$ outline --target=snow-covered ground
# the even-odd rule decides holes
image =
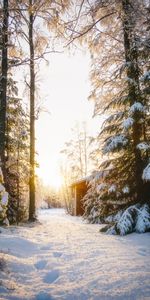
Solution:
[[[135,233],[124,237],[116,236],[110,236],[99,232],[100,225],[93,225],[84,223],[81,218],[67,216],[62,209],[56,209],[54,210],[44,210],[39,213],[40,224],[15,227],[11,227],[7,229],[1,229],[0,238],[0,257],[6,258],[7,263],[3,271],[0,271],[0,300],[4,299],[11,300],[51,300],[55,299],[76,300],[139,300],[150,299],[150,233],[140,234]]]

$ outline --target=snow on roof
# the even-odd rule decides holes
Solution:
[[[72,187],[72,186],[85,182],[90,182],[88,181],[92,180],[92,175],[88,176],[87,176],[79,179],[72,182],[70,186]]]
[[[103,176],[109,172],[109,170],[104,170],[102,171],[98,171],[92,172],[94,173],[90,175],[79,179],[72,182],[70,186],[72,187],[72,186],[85,182],[87,183],[91,181],[92,180],[98,180],[103,177]]]

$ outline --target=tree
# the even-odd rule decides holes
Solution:
[[[93,139],[91,137],[88,133],[85,122],[84,124],[83,122],[81,129],[80,130],[79,124],[74,125],[76,126],[72,129],[72,139],[69,139],[71,140],[67,142],[66,141],[64,149],[60,152],[65,155],[63,156],[65,157],[68,171],[70,173],[71,179],[72,180],[76,180],[80,178],[84,177],[88,175],[90,170],[93,168],[93,163],[91,158],[90,160],[90,156],[92,147],[92,143]]]
[[[141,79],[146,70],[145,78],[149,79],[145,53],[148,53],[149,42],[146,29],[147,11],[146,1],[135,1],[114,1],[105,1],[93,2],[90,6],[87,1],[81,2],[73,22],[73,30],[71,29],[71,42],[79,39],[86,42],[91,52],[92,69],[91,76],[93,87],[90,97],[95,103],[95,115],[106,115],[105,120],[101,131],[98,136],[100,149],[104,156],[105,160],[101,163],[100,170],[104,172],[104,176],[98,184],[102,184],[103,186],[99,193],[99,217],[104,216],[136,203],[149,203],[149,183],[143,182],[143,179],[149,181],[149,145],[148,141],[149,129],[149,108],[148,93],[143,93],[144,89],[141,83]],[[88,22],[85,26],[86,19]],[[82,22],[80,26],[80,19]]]
[[[28,200],[27,196],[29,175],[29,120],[28,116],[22,106],[22,99],[17,98],[17,89],[14,88],[14,82],[9,77],[8,82],[8,98],[7,111],[6,134],[6,142],[5,153],[6,161],[7,181],[7,185],[6,187],[9,192],[8,213],[8,217],[11,223],[16,222],[23,221],[26,217],[26,213],[28,205]],[[15,89],[15,95],[14,91]]]
[[[21,35],[28,44],[29,48],[29,57],[24,61],[28,62],[29,60],[30,76],[28,85],[30,93],[30,170],[29,193],[29,199],[30,197],[29,206],[29,220],[33,222],[36,218],[35,213],[35,106],[36,102],[35,99],[36,77],[36,66],[35,62],[44,57],[45,54],[52,51],[46,51],[48,47],[48,43],[46,37],[41,35],[37,35],[39,23],[41,27],[45,21],[45,23],[49,29],[56,29],[58,20],[68,4],[67,1],[64,5],[61,1],[55,2],[50,2],[45,0],[40,3],[36,0],[29,0],[28,2],[24,1],[17,3],[17,7],[20,13],[22,18],[26,25],[25,31],[21,30]],[[27,28],[28,34],[26,31]]]
[[[34,61],[34,52],[33,33],[33,25],[34,21],[33,8],[33,1],[29,0],[29,38],[30,58],[30,176],[29,187],[30,195],[29,200],[30,198],[29,207],[29,220],[31,221],[35,220],[35,182],[34,178],[35,174],[35,80]]]
[[[47,51],[49,42],[47,40],[46,36],[48,29],[45,35],[40,35],[38,27],[46,25],[49,30],[56,29],[59,17],[61,17],[69,3],[67,0],[64,5],[63,1],[51,2],[45,0],[40,3],[36,0],[20,1],[11,0],[8,8],[8,1],[3,1],[4,6],[3,13],[2,43],[2,72],[1,81],[2,87],[1,91],[2,95],[1,107],[2,111],[0,122],[0,127],[2,136],[1,141],[1,153],[3,166],[5,166],[5,151],[6,111],[7,107],[6,98],[7,78],[8,64],[8,31],[11,37],[13,31],[15,45],[13,45],[13,51],[15,54],[15,59],[11,62],[11,66],[15,67],[20,65],[29,63],[30,73],[30,77],[27,83],[30,93],[30,178],[29,183],[30,191],[29,220],[35,220],[35,148],[35,106],[36,70],[37,72],[35,61],[44,58],[45,54],[52,51]],[[23,50],[26,42],[29,47],[29,52],[25,58],[25,51]],[[5,181],[7,181],[7,177],[6,170],[3,170]],[[8,26],[8,11],[11,17],[11,21]],[[50,48],[54,48],[52,44]]]
[[[65,143],[64,148],[61,152],[62,156],[63,160],[62,158],[61,172],[63,179],[63,185],[62,192],[66,207],[67,211],[72,214],[73,209],[72,204],[71,197],[71,191],[69,187],[73,181],[75,181],[87,176],[96,169],[95,162],[95,155],[91,155],[91,153],[95,147],[95,140],[89,135],[86,124],[84,122],[80,128],[78,123],[72,130],[72,138],[68,141]]]
[[[146,140],[146,134],[144,134],[146,125],[148,118],[147,110],[148,106],[141,92],[140,79],[141,74],[138,44],[136,38],[142,39],[142,36],[137,37],[136,23],[137,21],[134,15],[135,6],[131,5],[131,1],[122,1],[122,21],[125,62],[124,63],[124,69],[120,68],[121,76],[124,76],[124,89],[120,89],[120,94],[118,93],[117,97],[113,98],[105,108],[108,112],[115,107],[115,113],[111,114],[106,120],[101,134],[104,138],[104,142],[103,153],[114,153],[111,159],[106,160],[108,161],[102,167],[108,167],[111,163],[113,166],[107,177],[107,183],[114,181],[117,185],[116,192],[113,196],[115,201],[118,192],[118,199],[126,199],[124,205],[130,205],[126,203],[144,203],[150,201],[144,196],[146,195],[145,184],[143,184],[142,176],[145,163],[148,157],[147,148],[149,147]],[[129,193],[124,193],[125,186],[128,186]],[[120,110],[119,114],[116,110]],[[108,198],[110,197],[108,192]]]
[[[7,97],[7,83],[8,63],[8,22],[9,18],[8,5],[8,0],[3,0],[3,8],[2,27],[2,38],[1,51],[2,55],[1,60],[1,68],[0,87],[0,154],[2,167],[4,178],[4,182],[6,179],[5,158],[5,141],[6,121],[6,117]]]

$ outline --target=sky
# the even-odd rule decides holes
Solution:
[[[39,163],[40,167],[37,171],[37,174],[41,177],[46,185],[58,186],[61,182],[59,171],[59,168],[61,156],[60,152],[64,145],[71,137],[71,130],[74,126],[76,121],[80,122],[86,121],[91,134],[95,132],[97,124],[97,120],[92,119],[93,109],[93,103],[89,102],[88,98],[90,90],[90,83],[89,79],[90,63],[89,56],[87,53],[78,51],[73,55],[67,53],[59,54],[54,54],[49,57],[49,65],[41,67],[39,76],[40,88],[40,92],[42,96],[42,104],[48,112],[42,112],[39,117],[38,121],[36,121],[36,147],[38,154],[37,159]]]

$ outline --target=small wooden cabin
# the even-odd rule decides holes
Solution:
[[[72,183],[70,187],[71,189],[72,198],[73,204],[73,215],[78,216],[84,215],[83,214],[84,212],[82,200],[86,193],[88,189],[88,182],[89,182],[88,178],[84,178],[82,179]]]
[[[70,187],[71,189],[73,209],[73,215],[78,216],[79,216],[83,215],[84,211],[83,204],[82,200],[85,195],[87,192],[89,187],[88,186],[89,182],[94,179],[97,181],[101,182],[101,181],[104,176],[104,175],[108,173],[108,170],[103,170],[105,171],[96,171],[91,174],[91,175],[76,181],[72,183]]]

